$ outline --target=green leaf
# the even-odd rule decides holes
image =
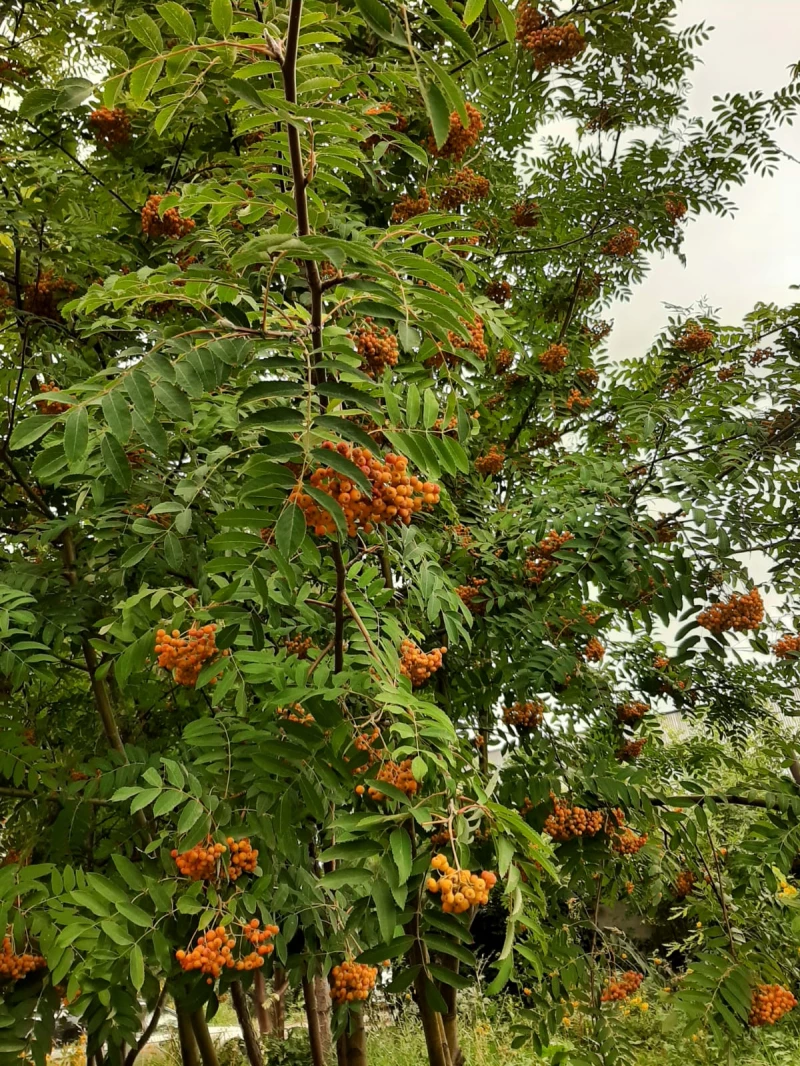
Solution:
[[[106,433],[101,440],[101,454],[109,473],[122,488],[127,490],[130,486],[132,481],[132,471],[126,455],[116,437]]]
[[[153,916],[149,914],[141,908],[131,903],[124,903],[120,901],[116,903],[116,908],[119,914],[137,926],[144,928],[151,928],[153,923]]]
[[[408,388],[406,400],[406,423],[408,427],[413,428],[417,424],[419,417],[421,404],[419,391],[416,385],[412,383]]]
[[[57,90],[45,88],[36,88],[25,95],[19,107],[19,114],[21,118],[31,120],[54,107],[58,96]]]
[[[27,446],[44,436],[55,424],[54,419],[48,415],[34,415],[17,424],[12,433],[9,444],[10,450],[18,450]]]
[[[405,884],[410,876],[412,865],[411,843],[408,833],[401,827],[392,832],[390,839],[390,846],[399,877],[400,884]]]
[[[180,836],[187,833],[204,813],[203,806],[196,800],[191,800],[182,811],[178,824],[177,831]]]
[[[351,885],[363,885],[373,880],[370,872],[361,868],[343,867],[324,874],[318,883],[327,889],[334,890]]]
[[[143,987],[145,974],[144,969],[144,960],[142,951],[138,944],[134,944],[130,957],[130,972],[132,985],[138,991]]]
[[[154,130],[159,136],[163,134],[182,104],[181,100],[160,110],[153,123]]]
[[[438,148],[442,147],[449,136],[450,128],[450,110],[442,92],[436,84],[420,79],[420,87],[428,116],[430,120],[435,142]]]
[[[485,6],[486,0],[467,0],[462,20],[465,26],[471,25],[481,14]]]
[[[129,439],[132,432],[132,421],[129,406],[120,390],[114,389],[103,397],[101,404],[103,415],[111,431],[119,442],[124,445]]]
[[[376,443],[361,427],[346,419],[330,415],[320,415],[315,418],[314,426],[349,440],[374,453],[377,447]]]
[[[160,30],[154,20],[148,14],[143,14],[127,18],[127,26],[139,41],[154,52],[163,52],[163,41]]]
[[[346,860],[372,857],[381,853],[381,847],[373,841],[367,840],[355,840],[341,843],[326,849],[319,855],[319,861],[324,862],[335,860]]]
[[[187,799],[186,794],[178,791],[165,791],[159,797],[153,805],[153,816],[158,817],[171,811]]]
[[[426,430],[432,429],[439,415],[439,405],[434,390],[428,388],[423,395],[423,425]]]
[[[136,68],[130,75],[129,88],[130,93],[136,105],[140,107],[144,104],[148,96],[158,79],[163,68],[163,60],[152,60]]]
[[[180,39],[190,42],[195,40],[196,28],[192,17],[188,10],[173,0],[168,0],[157,5],[158,12]]]
[[[275,540],[278,549],[286,560],[291,560],[302,543],[306,532],[306,525],[304,513],[295,503],[287,503],[280,515],[275,526]]]
[[[433,59],[427,52],[423,52],[421,56],[431,70],[444,93],[451,111],[457,112],[462,125],[465,129],[469,127],[469,118],[463,93],[453,77],[449,74],[447,70]]]
[[[393,939],[397,920],[397,914],[390,886],[384,881],[376,881],[372,888],[372,897],[375,904],[381,935],[385,942],[389,942]]]
[[[118,872],[128,886],[139,891],[143,890],[146,886],[146,883],[139,868],[127,857],[116,852],[112,854],[112,860]]]
[[[139,370],[133,370],[126,379],[125,384],[126,390],[132,401],[134,408],[142,418],[148,421],[154,417],[155,411],[155,398],[153,388],[144,373]]]
[[[316,488],[308,484],[304,484],[303,491],[312,497],[319,507],[329,513],[334,520],[339,536],[342,540],[346,538],[347,534],[347,523],[344,513],[340,504],[327,494]]]
[[[211,16],[214,26],[223,37],[227,37],[233,23],[233,12],[231,0],[212,0],[211,9]]]
[[[108,919],[100,923],[101,928],[117,946],[128,946],[134,943],[133,939],[126,929],[116,924],[112,919]]]
[[[156,399],[173,417],[191,424],[193,420],[192,406],[189,399],[183,391],[170,382],[160,381],[155,385],[154,394]]]
[[[510,44],[514,45],[516,38],[516,20],[514,15],[502,0],[491,0],[491,5],[500,19],[505,37]]]
[[[362,16],[370,27],[381,34],[391,34],[392,30],[392,24],[390,12],[379,0],[357,0],[357,6]]]
[[[161,793],[162,789],[160,787],[141,790],[137,796],[132,800],[130,809],[131,813],[135,813],[152,803]]]
[[[508,981],[511,975],[513,967],[513,954],[509,954],[501,963],[498,968],[497,973],[486,989],[486,995],[493,996],[499,993]]]
[[[146,445],[158,454],[166,455],[169,449],[169,443],[167,435],[161,423],[156,418],[145,420],[138,411],[134,410],[133,415],[133,425],[137,434]]]
[[[357,957],[356,961],[364,965],[377,965],[386,960],[405,956],[414,944],[414,937],[409,935],[402,935],[385,944],[369,949]]]
[[[440,982],[449,985],[458,989],[465,989],[470,987],[472,983],[471,979],[444,966],[430,962],[428,965],[429,972]]]
[[[424,937],[425,942],[430,950],[450,955],[470,966],[475,967],[476,961],[474,954],[462,944],[445,937],[436,934],[425,932]]]
[[[372,497],[372,484],[363,472],[351,461],[334,449],[314,448],[310,454],[321,466],[329,466],[345,478],[356,483],[361,490],[370,498]]]

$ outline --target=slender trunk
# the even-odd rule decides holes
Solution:
[[[178,1033],[182,1066],[200,1066],[199,1050],[195,1038],[190,1016],[184,1009],[176,1008],[178,1027]]]
[[[350,1015],[350,1028],[347,1041],[347,1066],[367,1066],[366,1045],[363,1012],[354,1010]]]
[[[247,998],[239,980],[231,983],[231,995],[234,1008],[241,1030],[247,1056],[250,1066],[265,1066],[260,1045],[253,1026],[248,1007]]]
[[[334,603],[334,669],[336,673],[342,671],[344,663],[344,596],[346,576],[341,548],[338,542],[334,542],[331,549],[336,573],[336,589]]]
[[[273,1018],[271,1012],[267,1009],[266,996],[267,998],[266,987],[263,974],[257,969],[254,973],[253,989],[252,994],[255,1012],[259,1030],[261,1036],[269,1035],[272,1031]]]
[[[302,985],[307,1022],[312,1066],[325,1066],[325,1059],[323,1054],[319,1023],[312,981],[304,977]]]
[[[451,1058],[452,1066],[463,1066],[464,1057],[460,1047],[458,1032],[457,997],[457,988],[443,983],[440,986],[440,991],[447,1005],[447,1011],[443,1016],[443,1022],[444,1032]],[[442,965],[456,974],[459,972],[459,961],[451,956],[443,955],[440,960]]]
[[[216,1050],[211,1037],[203,1010],[200,1008],[191,1013],[192,1026],[200,1055],[202,1066],[219,1066]]]
[[[288,982],[285,970],[276,966],[273,972],[273,1001],[271,1009],[275,1035],[282,1041],[285,1037],[286,1032],[285,1015],[285,999]]]
[[[429,980],[425,971],[425,965],[427,961],[427,953],[421,941],[417,938],[410,952],[409,959],[412,965],[419,965],[420,969],[417,974],[414,981],[415,996],[425,1039],[429,1062],[429,1066],[452,1066],[442,1018],[429,1004],[426,993],[426,985]],[[412,934],[418,934],[418,914],[412,924]]]
[[[348,1034],[344,1030],[337,1040],[336,1048],[337,1054],[337,1066],[348,1066]]]
[[[313,980],[315,1003],[323,1057],[326,1062],[330,1062],[332,1050],[331,1017],[332,1006],[328,982],[323,976],[316,976]]]

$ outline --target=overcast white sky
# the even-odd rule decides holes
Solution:
[[[774,178],[750,178],[745,186],[731,193],[739,208],[734,217],[723,219],[708,215],[689,221],[683,246],[688,263],[684,268],[677,259],[654,257],[648,279],[635,290],[631,303],[615,305],[608,317],[615,319],[615,329],[609,341],[609,352],[620,359],[644,354],[666,319],[665,303],[687,306],[706,298],[712,307],[720,309],[723,323],[735,324],[759,301],[784,304],[800,297],[789,288],[800,281],[800,165],[786,159]],[[728,92],[757,90],[773,92],[789,81],[789,67],[800,61],[800,0],[683,0],[680,23],[685,26],[702,21],[716,28],[701,52],[702,64],[693,72],[690,105],[693,114],[710,115],[713,97]],[[787,152],[800,159],[800,125],[782,129],[778,141]]]

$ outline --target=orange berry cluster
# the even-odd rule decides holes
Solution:
[[[787,1013],[797,1006],[798,1001],[792,993],[784,987],[779,985],[759,985],[753,992],[748,1022],[751,1027],[758,1027],[775,1024]]]
[[[498,374],[505,374],[510,368],[513,362],[514,352],[507,348],[503,348],[496,353],[495,360],[495,368]]]
[[[509,283],[504,280],[494,280],[487,285],[485,293],[488,298],[500,306],[504,305],[512,297],[512,289]]]
[[[684,899],[691,894],[697,881],[697,877],[693,871],[689,870],[684,870],[677,877],[674,887],[674,894],[680,900]]]
[[[718,635],[730,630],[741,632],[758,629],[764,617],[764,605],[758,589],[754,588],[745,595],[733,594],[727,602],[714,604],[705,611],[699,614],[697,620],[698,624],[712,633]]]
[[[608,240],[602,249],[603,254],[619,258],[626,258],[632,256],[640,245],[639,230],[632,226],[627,226]]]
[[[475,468],[481,476],[493,476],[499,473],[503,468],[505,461],[504,446],[492,444],[487,453],[476,458],[475,463]]]
[[[425,884],[429,892],[440,895],[442,912],[447,913],[461,914],[472,908],[488,903],[490,892],[497,880],[496,875],[489,871],[484,871],[478,876],[467,870],[458,870],[450,866],[445,854],[436,854],[431,861],[431,867],[439,874],[438,878],[430,877]]]
[[[686,331],[675,343],[675,347],[684,352],[692,354],[702,353],[712,346],[715,342],[715,336],[711,331],[704,329],[693,322]]]
[[[537,585],[557,566],[558,561],[552,558],[555,552],[559,550],[572,538],[572,534],[568,532],[561,534],[552,529],[537,545],[528,549],[529,557],[524,564],[528,582]]]
[[[589,337],[589,342],[593,347],[603,341],[613,330],[613,323],[602,320],[594,320],[582,324],[581,331],[584,335]]]
[[[229,929],[222,926],[200,935],[196,945],[191,951],[177,950],[176,957],[182,969],[187,972],[196,970],[207,975],[207,983],[212,984],[214,979],[219,977],[225,968],[240,971],[257,969],[264,965],[264,956],[272,953],[274,945],[266,942],[279,932],[277,925],[268,925],[259,931],[259,919],[252,919],[248,924],[242,927],[242,937],[254,946],[254,950],[236,960],[233,955],[233,950],[236,946],[236,938]]]
[[[648,840],[648,834],[638,835],[631,828],[626,828],[621,832],[615,835],[613,840],[612,847],[614,851],[621,855],[634,855],[646,845]]]
[[[641,720],[650,708],[646,703],[638,702],[632,702],[617,706],[617,721],[624,724],[636,723]]]
[[[296,656],[301,659],[305,659],[310,648],[311,648],[313,641],[311,637],[305,637],[299,635],[285,640],[285,646],[288,654]]]
[[[578,388],[572,388],[569,393],[566,400],[566,407],[571,413],[576,409],[579,411],[587,409],[593,402],[592,396],[585,396]]]
[[[445,527],[446,531],[459,541],[462,548],[467,549],[473,544],[473,537],[469,527],[461,523],[455,525]]]
[[[184,237],[195,228],[195,220],[182,218],[177,207],[172,207],[165,211],[163,217],[159,215],[158,207],[163,197],[159,195],[151,195],[147,200],[141,211],[141,219],[142,231],[151,237],[169,237],[175,239]]]
[[[276,708],[276,715],[283,720],[306,726],[311,725],[315,720],[313,715],[306,712],[300,703],[293,703],[286,707],[281,706]]]
[[[395,110],[391,104],[385,102],[370,108],[365,111],[365,115],[372,117],[384,114],[395,114]],[[394,132],[405,132],[408,127],[408,119],[403,114],[397,113],[395,121],[390,126],[390,130]],[[366,149],[370,149],[382,141],[390,139],[381,134],[372,134],[364,141],[362,146]]]
[[[172,849],[171,856],[175,861],[181,875],[195,881],[215,879],[221,866],[221,856],[227,851],[227,847],[221,843],[214,843],[210,835],[205,845],[196,845],[187,851],[180,853],[176,849]]]
[[[643,981],[643,975],[632,971],[628,971],[621,976],[618,980],[610,981],[607,987],[601,994],[601,1002],[615,1002],[625,1000],[635,993],[639,988]]]
[[[772,348],[767,348],[763,349],[757,349],[748,359],[750,366],[755,367],[774,357],[775,353]]]
[[[686,216],[688,209],[686,202],[674,194],[669,194],[665,201],[665,210],[672,223],[675,224],[681,220]]]
[[[489,350],[484,340],[484,323],[480,317],[476,316],[472,323],[466,323],[470,336],[470,342],[465,342],[460,335],[453,331],[448,331],[448,341],[455,349],[464,348],[472,351],[479,358],[485,361]]]
[[[376,741],[380,740],[381,736],[380,730],[376,727],[371,734],[363,733],[357,734],[354,739],[354,746],[356,750],[367,754],[367,762],[356,768],[351,772],[355,775],[366,773],[382,755],[383,749],[374,747]],[[358,794],[363,794],[363,786]],[[350,761],[346,756],[344,761]]]
[[[773,647],[773,651],[776,657],[782,659],[793,657],[800,654],[800,634],[796,635],[787,634],[780,638]]]
[[[450,129],[447,138],[441,148],[437,147],[434,137],[430,136],[427,142],[427,149],[434,156],[451,159],[459,163],[466,152],[476,144],[484,127],[482,116],[476,107],[467,101],[466,109],[469,122],[468,126],[464,127],[457,111],[453,111],[450,116]]]
[[[420,187],[417,199],[407,194],[403,194],[393,208],[391,222],[395,224],[406,222],[411,218],[429,212],[431,208],[431,202],[425,187]]]
[[[381,376],[386,367],[394,367],[398,361],[399,351],[397,338],[385,327],[372,328],[372,318],[367,318],[364,324],[358,328],[352,336],[356,344],[356,349],[362,360],[362,369],[371,377]]]
[[[603,659],[606,649],[596,637],[589,638],[584,653],[584,657],[587,662],[599,662]]]
[[[550,67],[568,64],[583,52],[586,47],[586,40],[572,21],[563,25],[547,26],[532,31],[520,39],[519,28],[516,35],[523,46],[534,54],[536,71],[542,71]]]
[[[92,111],[89,117],[89,123],[94,132],[96,142],[108,149],[127,145],[131,137],[131,125],[130,120],[126,113],[120,108],[109,109],[104,106]]]
[[[355,962],[351,960],[347,960],[341,964],[333,967],[329,977],[331,1000],[335,1005],[366,1000],[375,986],[377,974],[377,968]]]
[[[554,812],[547,817],[543,827],[543,832],[550,836],[555,842],[565,842],[580,837],[593,837],[603,828],[605,817],[602,811],[592,811],[576,806],[571,807],[553,796]]]
[[[46,961],[43,956],[27,953],[19,954],[15,953],[10,937],[4,937],[0,954],[0,980],[15,981],[24,978],[27,974],[46,967]]]
[[[657,670],[663,670],[667,668],[670,664],[670,659],[664,656],[658,655],[660,656],[656,656],[653,662],[653,668]]]
[[[400,646],[400,673],[410,679],[414,688],[422,686],[435,672],[441,668],[443,655],[447,652],[447,648],[443,646],[428,653],[423,652],[415,643],[408,639],[404,639]]]
[[[505,724],[521,730],[528,730],[538,728],[542,724],[546,708],[543,702],[539,700],[533,701],[518,701],[509,706],[503,707],[503,719]]]
[[[215,658],[218,653],[215,634],[217,626],[212,623],[201,627],[191,626],[185,638],[181,636],[180,631],[175,628],[169,636],[164,629],[159,629],[156,636],[155,651],[158,656],[158,666],[172,672],[176,683],[184,687],[193,688],[205,663]],[[226,648],[222,653],[225,658],[230,654]],[[211,678],[211,684],[215,683],[217,679]]]
[[[63,413],[69,409],[69,405],[56,401],[51,401],[37,400],[36,403],[37,408],[41,414],[50,415],[55,415]],[[39,389],[39,393],[58,393],[60,390],[58,386],[53,383],[43,383]]]
[[[462,601],[471,613],[475,615],[481,615],[485,614],[486,607],[485,600],[485,595],[482,591],[483,587],[488,583],[487,579],[473,578],[469,578],[469,583],[465,585],[460,585],[455,588],[455,593]]]
[[[531,34],[541,29],[545,22],[545,16],[527,0],[521,0],[517,10],[516,25],[516,39],[521,42],[525,42]]]
[[[244,873],[254,873],[257,867],[258,849],[252,848],[250,841],[247,837],[236,842],[232,837],[228,837],[227,842],[230,853],[228,876],[231,881],[236,881]]]
[[[540,224],[541,218],[541,211],[539,203],[531,199],[515,203],[512,208],[511,217],[512,224],[517,228],[535,228]]]
[[[565,368],[569,354],[569,349],[565,345],[552,343],[549,348],[538,356],[538,361],[545,372],[554,374],[560,372]]]
[[[617,760],[621,762],[629,762],[638,759],[648,741],[647,737],[636,740],[629,741],[617,750],[616,755]]]
[[[490,183],[488,179],[476,173],[468,166],[455,172],[447,181],[440,194],[439,205],[442,210],[456,210],[467,203],[478,202],[487,198],[490,191]]]
[[[591,389],[595,389],[599,382],[599,375],[597,371],[591,367],[579,369],[576,376],[585,387]]]
[[[57,321],[61,320],[61,314],[57,306],[58,302],[76,291],[78,285],[67,281],[61,276],[54,276],[53,270],[42,270],[34,281],[25,286],[23,297],[23,306],[25,311],[36,316]]]
[[[338,453],[355,464],[372,484],[372,495],[368,498],[349,480],[331,467],[319,467],[310,475],[310,485],[337,501],[343,509],[349,536],[355,536],[359,527],[370,534],[377,523],[391,524],[397,521],[409,525],[414,514],[439,502],[439,485],[407,475],[407,459],[388,453],[382,462],[368,450],[342,443],[325,442],[321,447]],[[304,492],[299,481],[289,498],[303,509],[307,524],[317,536],[336,533],[336,526],[333,517],[316,503],[311,496]]]
[[[376,776],[377,781],[392,785],[410,797],[417,793],[419,786],[411,771],[411,760],[407,759],[398,764],[391,760],[384,763],[379,770]],[[380,790],[370,787],[368,791],[369,798],[376,802],[383,802],[387,797]]]

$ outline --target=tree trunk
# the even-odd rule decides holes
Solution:
[[[192,1012],[191,1017],[192,1026],[200,1055],[202,1066],[219,1066],[217,1054],[208,1027],[203,1009],[200,1008]]]
[[[366,1045],[363,1012],[353,1010],[350,1014],[350,1027],[347,1040],[347,1066],[367,1066]]]
[[[414,980],[415,996],[425,1039],[429,1062],[429,1066],[452,1066],[450,1055],[441,1015],[434,1010],[428,1002],[426,994],[426,983],[429,979],[426,976],[424,965],[427,960],[426,954],[418,938],[410,952],[410,964],[421,966]],[[413,935],[417,930],[411,929]]]
[[[267,1009],[266,994],[266,986],[263,975],[259,970],[255,970],[254,975],[252,995],[259,1032],[261,1036],[269,1035],[272,1031],[273,1018],[271,1012]]]
[[[241,1030],[248,1060],[251,1066],[265,1066],[260,1045],[253,1026],[249,1011],[247,998],[239,980],[231,983],[231,994],[233,1004]]]
[[[325,1066],[325,1059],[323,1054],[319,1023],[313,986],[313,982],[304,976],[302,985],[305,1009],[307,1020],[312,1066]]]
[[[184,1009],[176,1008],[178,1027],[178,1033],[182,1066],[200,1066],[199,1052],[192,1025],[190,1016]]]
[[[273,1029],[277,1037],[281,1040],[285,1039],[286,1032],[285,1021],[285,1001],[288,979],[285,970],[276,966],[273,972],[273,994],[274,998],[271,1007]]]
[[[320,1035],[322,1054],[325,1062],[330,1062],[332,1055],[331,1012],[332,1008],[329,985],[327,979],[321,976],[316,976],[313,980],[314,997]]]
[[[347,1057],[348,1045],[348,1036],[346,1031],[342,1032],[337,1041],[336,1047],[337,1053],[337,1066],[347,1066],[348,1061]]]
[[[447,1005],[447,1012],[442,1016],[445,1037],[451,1057],[452,1066],[463,1066],[463,1054],[460,1048],[458,1032],[457,997],[457,988],[442,983],[439,988]],[[459,973],[459,961],[451,956],[443,955],[440,960],[441,964],[455,973]]]

